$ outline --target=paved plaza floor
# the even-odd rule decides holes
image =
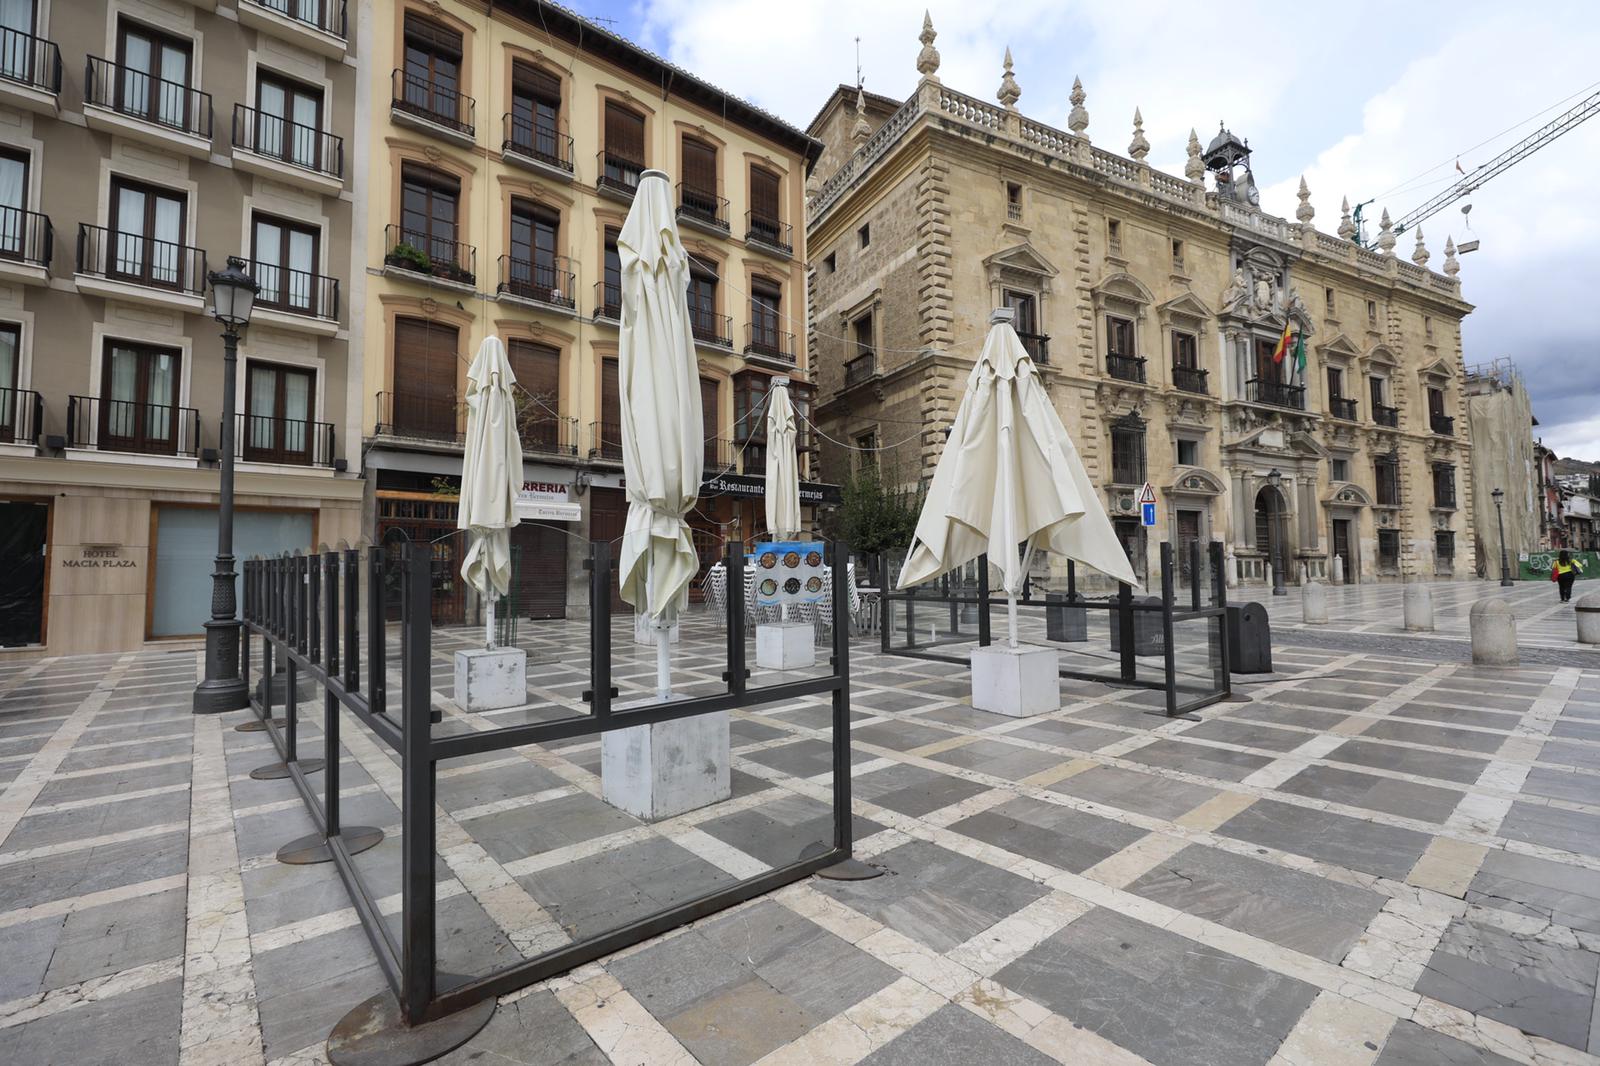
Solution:
[[[1060,712],[1019,720],[973,711],[964,667],[880,654],[876,636],[852,644],[852,736],[857,854],[887,872],[867,882],[806,880],[504,998],[488,1028],[442,1062],[457,1064],[1154,1064],[1158,1066],[1471,1066],[1600,1064],[1600,652],[1573,643],[1571,612],[1544,583],[1506,590],[1523,623],[1525,658],[1519,669],[1474,669],[1464,655],[1466,610],[1494,584],[1434,585],[1439,628],[1431,637],[1400,636],[1398,585],[1330,589],[1330,626],[1299,627],[1299,602],[1236,589],[1274,614],[1276,674],[1236,678],[1243,696],[1179,721],[1151,715],[1160,694],[1064,680]],[[198,719],[188,712],[199,656],[191,648],[0,664],[0,1064],[318,1064],[332,1024],[385,984],[342,886],[330,866],[282,866],[273,852],[312,827],[291,784],[248,777],[276,757],[263,734],[235,731],[248,712]],[[438,816],[440,969],[478,975],[792,860],[831,831],[829,705],[820,697],[733,713],[733,799],[648,826],[600,800],[599,745],[592,738],[466,758],[441,767]],[[433,685],[443,731],[481,730],[576,708],[587,677],[581,625],[520,622],[517,642],[530,651],[528,707],[468,716],[450,700],[451,653],[473,634],[436,633]],[[391,752],[346,716],[341,756],[345,821],[384,828],[386,841],[356,859],[392,923],[399,914],[399,769]],[[674,678],[687,691],[721,690],[721,634],[686,621]],[[621,636],[615,641],[621,699],[651,682],[653,657]],[[320,700],[302,704],[302,756],[322,747]]]

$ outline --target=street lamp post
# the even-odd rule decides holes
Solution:
[[[1269,545],[1273,576],[1272,595],[1277,596],[1286,596],[1284,548],[1282,531],[1279,524],[1281,512],[1281,473],[1274,467],[1266,477],[1273,491],[1270,520],[1272,524],[1272,538],[1273,544]]]
[[[1504,536],[1503,513],[1502,505],[1505,494],[1501,488],[1497,488],[1492,491],[1491,495],[1497,510],[1497,523],[1499,535],[1501,572],[1500,587],[1511,587],[1514,583],[1510,575],[1508,554]]]
[[[208,274],[213,293],[214,315],[223,326],[224,364],[217,555],[214,570],[210,620],[205,623],[205,679],[195,687],[193,713],[217,713],[247,707],[249,699],[246,685],[240,673],[240,623],[238,619],[233,548],[235,420],[238,330],[248,324],[259,287],[245,270],[246,262],[240,257],[228,257],[226,270]]]

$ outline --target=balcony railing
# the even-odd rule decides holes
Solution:
[[[746,241],[760,244],[788,255],[793,255],[792,226],[777,219],[752,211],[746,211]]]
[[[717,472],[722,472],[731,465],[731,458],[734,441],[720,437],[705,440],[703,463],[705,475],[710,475]]]
[[[499,282],[497,290],[498,294],[568,309],[575,308],[575,274],[567,257],[556,256],[545,262],[527,260],[503,254],[499,259]]]
[[[729,201],[712,191],[696,187],[681,181],[677,186],[678,192],[677,217],[727,232],[729,228],[728,213]]]
[[[400,67],[392,72],[392,106],[394,110],[415,116],[470,137],[475,134],[475,99],[435,80],[409,73]]]
[[[338,279],[252,260],[249,266],[251,275],[261,287],[255,301],[258,308],[329,320],[337,320],[339,313],[339,284]]]
[[[1018,331],[1017,335],[1024,349],[1029,355],[1033,362],[1037,364],[1049,364],[1049,336],[1035,333],[1029,333]]]
[[[748,475],[765,475],[767,468],[767,456],[765,447],[748,447],[740,455],[741,473]]]
[[[53,228],[49,218],[44,214],[7,207],[0,207],[0,258],[48,268],[53,257]]]
[[[62,65],[59,47],[54,43],[14,29],[0,27],[0,78],[54,95],[60,93]]]
[[[621,283],[602,280],[595,283],[594,294],[593,317],[597,319],[604,318],[620,322],[621,300]]]
[[[522,157],[569,173],[573,171],[573,138],[555,129],[509,112],[503,115],[503,131],[502,154]]]
[[[1147,382],[1145,358],[1110,353],[1106,357],[1107,372],[1110,377],[1120,380],[1141,383]]]
[[[1336,418],[1349,421],[1356,421],[1358,417],[1357,402],[1354,398],[1332,397],[1329,402],[1331,415]]]
[[[1398,428],[1398,408],[1380,404],[1374,404],[1373,411],[1373,419],[1376,424],[1390,428]]]
[[[344,160],[342,138],[334,134],[296,123],[242,104],[235,104],[232,123],[233,144],[236,148],[342,180]]]
[[[1247,398],[1253,402],[1297,410],[1305,410],[1305,387],[1258,379],[1250,379],[1247,383]]]
[[[43,403],[41,395],[37,391],[9,388],[0,388],[0,443],[20,443],[37,444],[43,418]]]
[[[845,364],[844,387],[849,388],[863,383],[873,378],[877,373],[875,352],[867,352],[859,355]]]
[[[1435,484],[1434,491],[1434,507],[1438,509],[1455,509],[1457,505],[1457,499],[1454,484]]]
[[[399,224],[386,225],[385,265],[428,275],[459,284],[476,285],[476,250],[474,246],[417,232],[404,231]]]
[[[577,455],[577,419],[553,415],[548,407],[525,394],[519,393],[518,416],[518,427],[523,453],[573,457]]]
[[[1430,415],[1430,425],[1433,432],[1439,435],[1454,436],[1454,417],[1435,413]]]
[[[1377,506],[1396,507],[1400,506],[1399,475],[1398,463],[1380,459],[1375,465],[1375,497]]]
[[[1112,483],[1119,485],[1140,485],[1146,480],[1147,468],[1143,456],[1127,457],[1114,455],[1112,462]]]
[[[1203,369],[1178,365],[1174,365],[1172,369],[1174,386],[1180,390],[1201,395],[1208,395],[1208,372]]]
[[[77,246],[77,273],[198,296],[203,293],[206,276],[206,253],[201,249],[116,231],[80,222]]]
[[[238,413],[235,431],[235,457],[244,461],[330,468],[334,465],[335,427],[330,423],[291,419],[260,414]]]
[[[69,396],[67,416],[67,438],[69,447],[144,454],[176,456],[197,456],[199,439],[199,411],[193,408],[82,396]]]
[[[796,364],[795,345],[795,337],[793,333],[780,331],[776,327],[753,322],[746,325],[747,342],[744,349],[745,355],[753,355],[769,360],[791,365]]]
[[[347,39],[347,27],[346,0],[240,0],[281,15],[341,39]]]
[[[153,77],[147,73],[90,55],[86,61],[85,86],[85,104],[111,109],[120,114],[152,123],[185,135],[210,140],[213,126],[212,99],[209,94],[183,84]]]
[[[590,426],[590,444],[589,457],[621,462],[623,455],[621,424],[608,422],[592,422]]]
[[[464,409],[452,390],[442,392],[394,391],[377,393],[377,411],[376,434],[455,443],[464,442]]]
[[[631,198],[636,190],[645,168],[643,163],[630,157],[602,149],[597,155],[596,170],[596,185],[598,189]]]
[[[731,316],[715,314],[690,306],[688,312],[692,334],[697,342],[724,347],[732,347],[731,330]]]

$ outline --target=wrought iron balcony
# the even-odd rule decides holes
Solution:
[[[235,431],[235,457],[244,461],[329,468],[333,466],[334,458],[335,427],[331,423],[292,419],[260,414],[238,413]]]
[[[1458,506],[1455,487],[1453,483],[1436,482],[1434,488],[1434,508],[1439,509],[1454,509]]]
[[[596,170],[596,185],[599,190],[630,201],[645,169],[643,162],[621,154],[602,149],[597,155]]]
[[[53,95],[60,94],[62,65],[59,48],[55,43],[14,29],[0,27],[0,78]]]
[[[329,320],[337,320],[339,313],[339,283],[337,279],[254,260],[249,263],[250,274],[261,287],[256,299],[256,306],[263,309]]]
[[[597,319],[608,319],[620,322],[621,300],[621,283],[602,280],[595,283],[594,290],[594,304],[593,317]]]
[[[1354,421],[1358,420],[1357,400],[1335,396],[1329,400],[1331,414],[1336,418],[1349,421]]]
[[[877,373],[875,352],[866,352],[847,362],[844,367],[844,387],[849,388],[863,383],[873,378]]]
[[[570,268],[570,260],[563,256],[552,257],[547,261],[531,261],[503,254],[499,259],[499,281],[497,292],[502,295],[567,309],[575,309],[575,274]]]
[[[1435,434],[1446,436],[1454,436],[1454,417],[1435,413],[1430,415],[1430,427]]]
[[[1049,335],[1017,331],[1017,335],[1024,349],[1029,355],[1033,362],[1037,364],[1049,364]]]
[[[731,316],[716,314],[689,306],[688,313],[692,334],[697,342],[722,347],[731,347]]]
[[[1180,390],[1201,395],[1208,395],[1208,372],[1203,369],[1178,365],[1174,365],[1172,369],[1174,386]]]
[[[199,411],[192,408],[75,395],[69,397],[66,434],[69,447],[131,453],[191,457],[197,455],[199,439]]]
[[[347,0],[240,0],[240,2],[252,4],[341,39],[347,39]]]
[[[278,161],[342,180],[344,160],[342,138],[334,134],[287,120],[237,103],[233,110],[232,130],[233,146]]]
[[[1297,410],[1305,410],[1305,387],[1259,379],[1250,379],[1247,383],[1247,398],[1253,402]]]
[[[53,257],[53,228],[49,218],[44,214],[7,207],[0,207],[0,258],[40,267],[48,268]]]
[[[728,212],[729,201],[712,191],[699,188],[681,181],[677,186],[678,196],[677,217],[681,220],[726,233],[729,229]]]
[[[475,135],[475,99],[435,80],[409,73],[400,67],[392,71],[392,108],[397,112],[419,118],[470,138]]]
[[[623,459],[623,452],[621,427],[619,423],[601,422],[597,421],[590,424],[590,442],[589,455],[591,459],[595,458],[619,462]]]
[[[213,122],[212,99],[209,94],[184,84],[154,77],[150,74],[90,55],[86,60],[85,85],[85,104],[109,109],[119,114],[170,129],[178,133],[208,140],[212,137]]]
[[[1106,357],[1107,372],[1110,377],[1120,380],[1141,383],[1147,383],[1146,358],[1109,353]]]
[[[766,360],[792,366],[796,364],[795,334],[778,330],[775,326],[753,322],[746,325],[747,342],[744,349],[746,355],[759,357]]]
[[[201,249],[110,230],[104,227],[80,223],[77,246],[77,273],[197,296],[202,295],[206,277],[206,252]]]
[[[385,266],[428,275],[447,281],[471,286],[476,284],[476,250],[474,246],[417,232],[405,231],[399,224],[386,225]]]
[[[18,443],[37,444],[43,420],[43,403],[41,395],[37,391],[9,388],[0,388],[0,443],[14,444]]]
[[[767,471],[767,456],[765,446],[758,447],[748,447],[740,454],[740,462],[741,472],[746,475],[757,475],[764,476]]]
[[[731,460],[733,440],[724,438],[714,438],[705,440],[703,463],[706,476],[718,472],[725,472],[727,468],[731,466]]]
[[[1373,411],[1373,419],[1376,424],[1390,428],[1398,428],[1398,408],[1380,404],[1374,404]]]
[[[573,138],[552,128],[507,111],[503,116],[503,130],[502,155],[528,160],[569,173],[573,172]]]
[[[523,453],[528,454],[575,457],[577,453],[577,419],[553,414],[548,406],[525,393],[518,393],[518,427]]]
[[[377,393],[377,416],[374,435],[403,437],[460,444],[464,441],[465,411],[454,390],[444,392],[390,391]]]
[[[759,244],[769,249],[778,251],[785,255],[793,255],[792,229],[790,225],[779,220],[753,211],[746,211],[746,242]]]

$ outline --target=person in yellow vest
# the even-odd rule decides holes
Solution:
[[[1561,603],[1570,602],[1573,585],[1578,575],[1584,571],[1581,561],[1573,558],[1569,550],[1561,550],[1552,568],[1552,574],[1558,585]]]

